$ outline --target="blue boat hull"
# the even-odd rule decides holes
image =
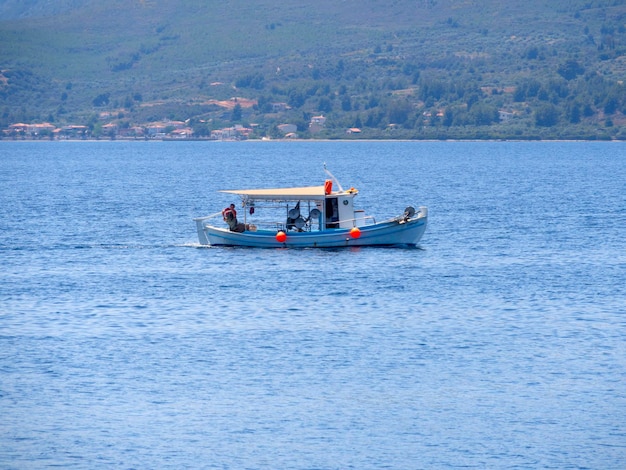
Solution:
[[[275,231],[266,230],[238,232],[232,232],[227,229],[206,224],[200,220],[196,221],[199,239],[202,245],[221,246],[236,246],[270,248],[290,247],[299,248],[325,248],[355,246],[417,245],[426,230],[427,218],[425,214],[416,218],[405,221],[399,220],[393,220],[371,225],[360,227],[358,237],[348,229],[329,229],[321,231],[312,231],[306,232],[288,231],[284,242],[278,242]]]

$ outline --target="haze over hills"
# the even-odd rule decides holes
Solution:
[[[302,137],[344,137],[347,128],[360,128],[359,136],[370,138],[625,138],[626,93],[623,82],[626,75],[626,6],[623,0],[520,1],[474,0],[317,1],[281,0],[228,1],[157,0],[55,0],[0,0],[0,128],[18,122],[50,122],[57,126],[71,123],[88,125],[94,135],[101,134],[103,123],[126,127],[165,119],[186,121],[198,136],[208,135],[210,131],[235,124],[254,128],[256,136],[280,136],[277,124],[293,123]],[[310,117],[322,114],[327,118],[323,129],[311,134]]]

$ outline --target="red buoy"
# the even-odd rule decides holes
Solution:
[[[281,231],[279,231],[276,235],[276,240],[280,243],[284,243],[286,240],[287,236],[285,232]]]
[[[361,236],[361,232],[359,228],[357,227],[355,227],[350,230],[350,236],[355,239],[357,239]]]

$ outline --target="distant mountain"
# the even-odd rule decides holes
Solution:
[[[206,1],[188,0],[5,0],[0,2],[0,128],[18,122],[83,123],[96,134],[109,122],[124,127],[165,119],[188,121],[198,136],[234,123],[253,124],[259,135],[277,135],[276,124],[295,123],[301,136],[344,137],[345,128],[362,128],[359,138],[624,138],[626,103],[623,81],[626,75],[626,6],[623,0],[569,0],[547,2],[538,0],[389,0],[319,0],[310,3],[299,0]],[[327,116],[325,128],[313,136],[307,124],[315,113]],[[233,114],[233,107],[221,105],[234,97],[250,99]]]

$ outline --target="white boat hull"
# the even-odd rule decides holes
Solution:
[[[312,247],[325,248],[355,246],[374,246],[415,245],[419,242],[425,231],[427,223],[427,213],[426,208],[421,208],[416,217],[405,221],[396,219],[380,223],[359,227],[360,233],[358,237],[353,236],[350,229],[330,229],[319,231],[308,231],[304,232],[288,231],[284,242],[279,242],[276,236],[277,232],[266,230],[238,232],[232,232],[227,229],[210,225],[202,219],[196,219],[197,228],[200,244],[214,246],[234,246],[276,248],[284,247],[307,248]]]

